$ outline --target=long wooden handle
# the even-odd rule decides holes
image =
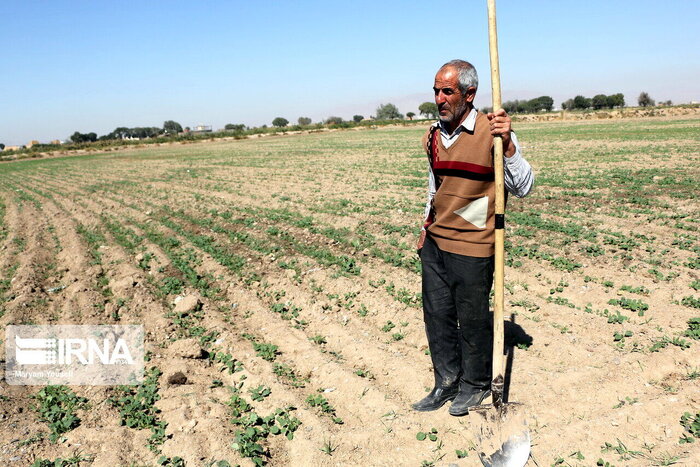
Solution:
[[[503,154],[503,142],[501,137],[497,135],[494,139],[495,200],[496,227],[495,235],[494,303],[493,328],[494,332],[492,374],[493,380],[492,387],[493,399],[496,406],[500,405],[503,392],[503,371],[504,325],[504,242],[505,238],[504,221],[505,206],[504,193]],[[490,56],[493,112],[501,109],[501,95],[495,0],[487,0],[488,12],[489,46]]]

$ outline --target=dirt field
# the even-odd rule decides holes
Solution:
[[[71,386],[50,395],[40,387],[0,385],[0,465],[27,465],[42,459],[70,458],[75,465],[252,465],[255,461],[278,465],[478,465],[477,416],[451,417],[445,407],[434,413],[415,413],[409,406],[431,389],[432,373],[422,322],[419,265],[414,249],[425,200],[425,158],[419,147],[421,127],[401,127],[145,148],[102,154],[0,164],[0,325],[21,324],[144,324],[146,331],[148,381],[140,388]],[[524,403],[533,440],[532,453],[537,465],[700,465],[700,330],[700,312],[700,167],[700,116],[688,117],[518,124],[519,140],[537,175],[536,189],[524,200],[509,198],[507,221],[506,313],[509,317],[510,399]],[[421,442],[419,432],[437,435]]]

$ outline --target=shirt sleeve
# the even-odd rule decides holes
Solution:
[[[515,133],[511,131],[511,139],[516,149],[514,155],[510,157],[504,156],[504,185],[508,192],[520,198],[526,196],[531,190],[533,186],[535,178],[531,166],[523,156]]]

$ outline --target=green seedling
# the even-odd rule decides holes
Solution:
[[[79,426],[81,420],[77,414],[77,410],[86,410],[88,406],[86,398],[77,396],[73,391],[65,386],[46,386],[31,397],[37,402],[31,407],[39,415],[39,420],[48,424],[49,430],[49,434],[48,438],[51,443],[55,443],[61,435]]]
[[[692,339],[696,340],[700,340],[700,317],[695,317],[687,321],[688,328],[683,335]]]
[[[249,390],[252,400],[257,401],[262,401],[271,394],[270,388],[262,385],[258,386]]]
[[[696,439],[700,439],[700,412],[693,415],[689,412],[684,412],[680,420],[680,425],[684,428],[685,432],[679,440],[679,444],[685,444],[694,443]]]
[[[324,441],[323,445],[320,451],[329,456],[333,456],[331,455],[337,450],[338,446],[338,444],[336,444],[332,441],[333,440],[329,438],[325,440]]]
[[[697,298],[692,296],[687,296],[682,298],[681,303],[683,305],[691,308],[700,309],[700,299]]]
[[[640,317],[645,315],[643,314],[649,309],[649,305],[640,300],[636,299],[628,299],[623,297],[619,299],[609,299],[608,304],[621,306],[621,308],[635,312],[637,312]]]
[[[436,442],[438,438],[437,436],[438,432],[436,428],[430,428],[432,429],[428,432],[422,432],[422,431],[417,433],[416,438],[417,440],[422,441],[426,439],[426,438],[430,440],[431,441]]]
[[[171,458],[166,456],[160,456],[157,461],[157,466],[168,467],[185,467],[185,462],[180,456],[175,456]]]
[[[334,423],[338,424],[342,424],[344,423],[342,419],[336,416],[336,412],[335,408],[331,405],[325,397],[320,394],[310,395],[306,398],[306,402],[312,407],[319,407],[323,413],[328,414],[331,418]]]
[[[159,410],[154,405],[160,398],[158,391],[158,378],[163,374],[158,368],[153,367],[145,372],[143,384],[136,386],[119,386],[114,390],[115,394],[106,401],[118,410],[121,418],[120,423],[130,428],[139,429],[149,428],[152,434],[148,441],[148,448],[155,452],[159,452],[158,446],[165,441],[165,430],[167,423],[158,419]]]
[[[635,398],[625,397],[625,400],[620,400],[619,403],[614,406],[613,405],[613,409],[617,409],[620,408],[626,404],[628,405],[632,405],[638,402],[638,398]]]
[[[310,337],[309,340],[310,341],[318,345],[322,345],[327,343],[327,341],[325,337],[321,335],[315,335],[317,336]]]

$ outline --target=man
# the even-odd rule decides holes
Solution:
[[[494,226],[495,194],[493,160],[493,136],[501,135],[504,148],[504,179],[507,191],[519,197],[526,196],[535,180],[530,166],[522,156],[508,116],[504,110],[485,115],[476,111],[473,104],[478,85],[477,72],[469,62],[454,60],[440,67],[435,77],[434,92],[440,120],[432,125],[422,140],[429,160],[429,184],[426,220],[417,248],[423,265],[422,286],[425,326],[434,370],[435,386],[427,396],[413,405],[416,411],[433,411],[452,399],[449,414],[456,416],[467,415],[469,407],[480,404],[490,393],[493,332],[489,301],[494,265]]]

